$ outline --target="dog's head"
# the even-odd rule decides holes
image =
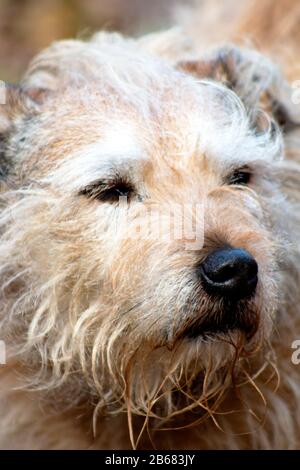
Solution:
[[[278,303],[277,292],[282,291],[278,265],[284,258],[283,244],[286,201],[281,194],[276,172],[283,156],[281,133],[277,125],[256,110],[259,94],[247,101],[241,92],[206,74],[187,63],[172,64],[144,52],[140,44],[111,35],[98,35],[91,42],[69,41],[55,44],[33,61],[20,88],[7,90],[7,104],[2,106],[2,158],[6,168],[2,178],[1,305],[3,327],[17,353],[32,369],[32,381],[47,390],[71,388],[72,401],[95,401],[113,411],[128,406],[131,412],[169,417],[181,410],[218,400],[220,391],[244,379],[243,370],[268,342]]]

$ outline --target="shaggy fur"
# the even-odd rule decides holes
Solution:
[[[19,87],[8,87],[6,105],[1,106],[1,155],[2,169],[0,269],[1,338],[8,346],[8,364],[1,367],[1,448],[199,448],[220,449],[298,448],[300,444],[300,401],[299,370],[291,361],[291,343],[300,337],[299,296],[299,190],[300,178],[298,128],[300,111],[291,101],[291,89],[273,62],[253,50],[235,45],[219,46],[198,56],[198,47],[175,29],[133,40],[114,34],[98,33],[89,41],[64,41],[55,43],[32,61]],[[207,296],[195,274],[195,267],[214,249],[224,244],[247,249],[259,263],[259,282],[255,297],[233,306]],[[178,239],[165,237],[165,226],[160,237],[150,237],[155,227],[147,225],[147,211],[155,209],[163,219],[169,207],[188,206],[192,220],[198,217],[195,207],[200,201],[204,216],[204,240],[198,249],[189,248],[185,235]],[[217,324],[221,315],[246,315],[246,331],[234,330],[213,335],[200,335],[205,325]],[[252,173],[249,186],[230,185],[230,177],[242,168]],[[128,206],[111,198],[121,186],[128,197]]]

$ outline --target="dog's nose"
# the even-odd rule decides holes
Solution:
[[[251,296],[255,291],[257,283],[258,264],[250,253],[243,249],[225,247],[227,248],[218,249],[211,253],[200,266],[199,273],[204,290],[211,295],[226,298],[233,300],[239,300]]]

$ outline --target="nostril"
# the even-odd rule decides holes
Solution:
[[[215,282],[225,282],[229,280],[236,275],[236,266],[232,264],[227,264],[229,265],[224,265],[217,269],[211,270],[209,270],[208,274],[206,271],[206,273],[212,280],[212,277]]]
[[[251,254],[245,250],[234,248],[224,248],[213,251],[200,266],[200,276],[205,290],[211,294],[213,294],[230,297],[241,298],[251,295],[254,291],[256,287],[257,281],[258,266],[255,260]]]

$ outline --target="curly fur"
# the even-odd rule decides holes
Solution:
[[[277,68],[260,53],[231,45],[205,53],[200,59],[183,34],[173,30],[131,41],[116,34],[99,33],[89,41],[61,41],[41,53],[30,65],[19,88],[8,90],[8,102],[1,112],[5,122],[1,146],[8,173],[2,180],[0,225],[1,335],[9,347],[9,363],[1,369],[1,446],[5,448],[150,448],[299,448],[300,415],[294,412],[300,401],[297,367],[291,363],[291,343],[297,338],[299,294],[299,215],[298,110],[288,99],[290,89]],[[195,268],[212,250],[225,244],[246,249],[258,260],[259,282],[256,296],[233,307],[206,294],[195,276]],[[136,236],[134,240],[128,235],[147,223],[146,211],[156,207],[163,218],[170,204],[188,206],[193,219],[199,200],[204,214],[204,243],[200,250],[186,250],[184,237],[176,240]],[[96,186],[116,178],[129,181],[136,191],[128,206],[98,202]],[[212,336],[190,336],[207,322],[218,323],[220,315],[245,315],[246,333],[237,329]],[[253,174],[250,187],[227,186],[226,177],[238,167],[250,167]],[[285,111],[278,120],[278,104]],[[284,127],[285,121],[293,122],[292,128]],[[147,226],[148,236],[155,229]]]

